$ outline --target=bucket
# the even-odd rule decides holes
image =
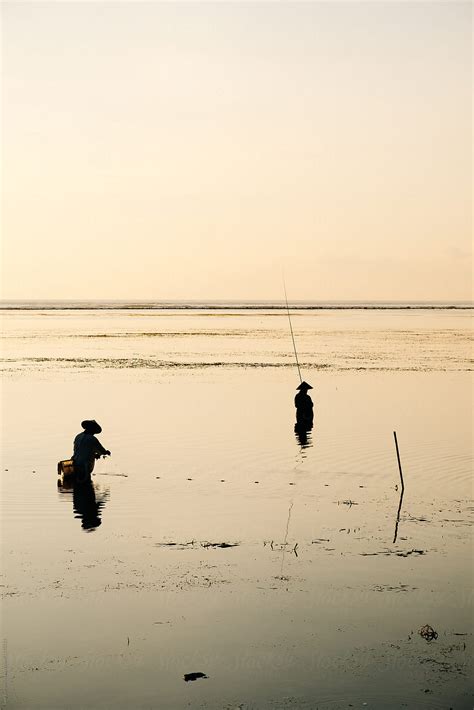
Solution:
[[[58,462],[57,470],[59,475],[68,476],[72,476],[75,472],[73,459],[68,459],[70,460],[65,460]]]

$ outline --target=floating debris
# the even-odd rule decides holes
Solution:
[[[410,555],[414,554],[421,555],[426,555],[425,551],[416,549],[412,549],[411,551],[403,552],[397,552],[396,555],[400,557],[407,557]]]
[[[226,542],[213,542],[205,541],[201,542],[194,540],[187,542],[173,542],[175,541],[167,542],[155,543],[155,546],[160,547],[173,548],[182,550],[187,549],[200,547],[207,548],[229,548],[241,545],[239,542],[234,543]]]
[[[430,625],[426,624],[419,629],[418,633],[429,642],[438,638],[438,634]]]
[[[155,543],[155,546],[162,547],[176,547],[182,549],[191,546],[193,547],[195,545],[195,541],[193,539],[192,541],[183,543],[173,542],[171,542]]]
[[[375,591],[380,592],[406,592],[413,591],[417,589],[416,587],[410,587],[409,585],[400,583],[400,584],[395,586],[389,585],[375,585],[371,588]]]
[[[209,677],[204,673],[200,672],[191,672],[193,673],[184,674],[184,680],[185,682],[194,681],[201,678],[206,679]]]
[[[237,546],[241,545],[239,544],[241,543],[236,543],[218,542],[214,543],[208,542],[204,542],[200,545],[205,548],[229,548]]]
[[[360,553],[361,556],[376,556],[381,555],[388,556],[393,555],[405,558],[413,554],[420,555],[424,555],[427,553],[422,550],[413,549],[403,552],[398,552],[391,550],[387,550],[376,552],[370,552]]]

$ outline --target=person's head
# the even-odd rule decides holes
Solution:
[[[306,392],[309,390],[314,388],[309,384],[307,382],[303,381],[297,388],[297,390],[308,393]]]
[[[93,434],[97,434],[101,433],[102,429],[100,425],[94,420],[85,420],[81,422],[81,426],[82,426],[86,433]]]

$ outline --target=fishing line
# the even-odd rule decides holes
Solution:
[[[285,298],[288,318],[293,345],[296,362],[297,367],[300,380],[300,383],[302,383],[302,379],[295,341],[292,325],[287,295],[285,280],[283,275],[283,282]]]

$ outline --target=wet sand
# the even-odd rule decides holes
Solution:
[[[195,328],[193,316],[176,317],[166,337],[122,337],[132,321],[116,315],[105,321],[81,313],[80,323],[54,315],[54,335],[36,320],[10,322],[3,390],[2,504],[3,668],[5,708],[471,708],[472,700],[472,473],[470,374],[465,363],[465,326],[450,320],[417,319],[416,332],[425,334],[422,350],[406,320],[365,320],[371,329],[358,327],[355,368],[346,369],[346,340],[354,341],[345,313],[333,315],[325,344],[328,368],[310,366],[321,341],[319,321],[304,315],[306,325],[297,327],[316,407],[315,425],[303,447],[293,432],[295,372],[285,365],[282,320],[262,313],[238,322],[226,315],[224,328],[235,335],[222,337],[223,321],[213,320],[212,333],[182,336]],[[56,462],[69,456],[80,419],[94,416],[103,426],[102,442],[114,455],[95,466],[95,503],[56,485]],[[399,477],[392,432],[397,430],[406,485],[396,543],[393,539],[399,500]],[[94,506],[101,525],[86,531],[83,520]],[[197,362],[241,361],[248,366],[196,367]],[[429,623],[439,634],[429,643],[417,631]],[[422,362],[425,350],[429,371],[410,371],[410,364]],[[189,363],[182,368],[158,364],[158,360]],[[109,366],[118,353],[129,364]],[[69,348],[78,362],[60,360]],[[113,338],[89,338],[103,330]],[[189,672],[207,675],[186,682]]]

